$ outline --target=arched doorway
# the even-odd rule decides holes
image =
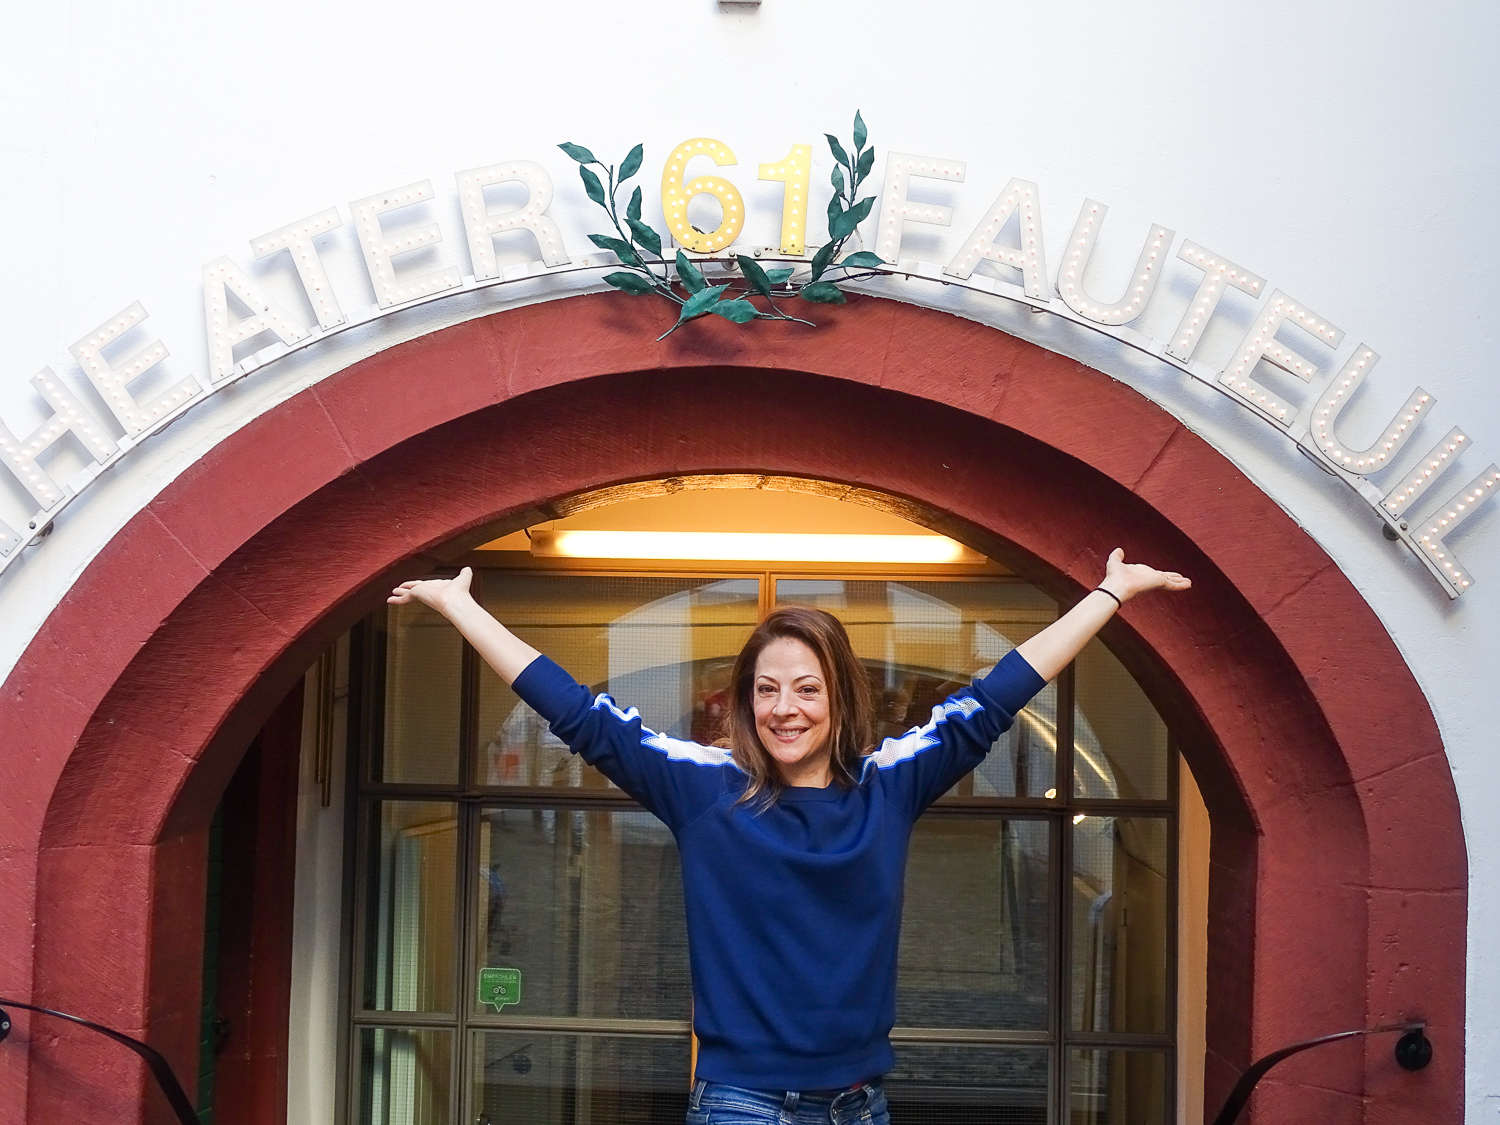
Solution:
[[[177,970],[200,952],[206,821],[249,738],[314,657],[398,579],[433,565],[432,548],[532,522],[559,498],[619,482],[703,474],[780,472],[907,498],[925,518],[1065,599],[1093,580],[1109,547],[1170,554],[1198,583],[1190,601],[1131,607],[1109,636],[1175,729],[1183,731],[1215,825],[1210,917],[1209,1105],[1250,1055],[1305,1034],[1421,1014],[1444,1049],[1418,1078],[1395,1074],[1381,1047],[1353,1048],[1288,1071],[1260,1097],[1259,1113],[1347,1123],[1369,1119],[1452,1120],[1461,1105],[1465,860],[1456,800],[1435,725],[1415,682],[1368,606],[1315,543],[1215,451],[1132,391],[1071,361],[955,318],[868,298],[835,313],[817,333],[770,332],[753,339],[723,325],[655,347],[625,298],[588,297],[496,315],[398,347],[333,376],[231,436],[139,514],[95,561],[8,679],[5,744],[32,746],[37,768],[4,799],[31,866],[14,900],[32,902],[37,930],[11,929],[7,956],[32,963],[38,1000],[150,1034],[188,1074],[197,1036],[196,983]],[[68,1035],[32,1041],[27,1099],[35,1121],[74,1115],[139,1118],[140,1076],[110,1051]]]

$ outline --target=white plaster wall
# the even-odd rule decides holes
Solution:
[[[79,383],[66,346],[137,298],[145,303],[175,375],[206,372],[199,267],[222,252],[249,266],[248,239],[327,206],[430,176],[442,196],[425,213],[443,225],[446,243],[402,268],[466,262],[452,190],[455,171],[520,156],[549,166],[560,191],[554,211],[577,258],[593,225],[559,140],[575,140],[615,159],[644,139],[647,216],[660,223],[655,180],[669,146],[692,135],[713,135],[735,148],[741,165],[720,171],[739,184],[751,213],[742,244],[775,244],[781,185],[757,183],[754,166],[831,130],[844,137],[859,106],[882,156],[887,148],[968,161],[966,184],[922,183],[912,194],[956,207],[953,229],[912,228],[902,255],[943,264],[1010,175],[1039,182],[1052,272],[1085,195],[1111,205],[1097,255],[1100,297],[1116,292],[1148,222],[1162,222],[1283,288],[1384,357],[1346,426],[1356,439],[1383,422],[1418,381],[1439,399],[1409,458],[1461,423],[1474,443],[1442,496],[1500,455],[1500,392],[1489,355],[1497,322],[1490,265],[1500,245],[1492,194],[1499,170],[1495,58],[1500,9],[1481,0],[1443,5],[1263,3],[1022,5],[1005,0],[766,0],[750,14],[702,0],[314,4],[268,0],[247,9],[164,2],[137,7],[57,1],[6,10],[7,62],[0,75],[0,419],[24,433],[43,415],[26,381],[44,363]],[[1477,583],[1454,604],[1402,549],[1382,539],[1374,515],[1262,425],[1184,377],[1003,309],[916,281],[893,291],[1026,333],[1111,370],[1200,431],[1311,531],[1379,612],[1433,703],[1463,802],[1472,873],[1468,1120],[1492,1120],[1500,1078],[1500,969],[1482,957],[1500,920],[1499,695],[1486,685],[1500,655],[1500,504],[1484,511],[1454,543]],[[536,286],[401,314],[246,378],[149,441],[69,509],[50,538],[0,578],[0,676],[9,670],[51,608],[107,538],[203,450],[270,405],[364,353],[503,303],[547,295]],[[372,303],[350,226],[322,242],[345,311]],[[1198,275],[1176,267],[1139,327],[1163,337],[1174,325]],[[1234,300],[1197,356],[1220,365],[1249,318],[1250,302]],[[254,273],[293,309],[305,312],[285,258]],[[24,493],[0,480],[0,518],[24,526]],[[514,235],[498,244],[509,262],[536,256]]]

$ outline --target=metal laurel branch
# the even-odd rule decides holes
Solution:
[[[783,311],[777,301],[795,299],[821,304],[844,304],[847,298],[837,283],[859,278],[857,272],[886,264],[878,255],[864,250],[840,258],[844,247],[873,207],[874,196],[857,197],[874,164],[875,149],[867,144],[867,130],[860,114],[855,112],[852,151],[831,134],[825,134],[835,163],[829,178],[835,191],[827,209],[830,240],[817,250],[806,269],[795,267],[766,270],[749,255],[734,256],[744,283],[710,285],[697,265],[679,248],[672,262],[663,257],[662,236],[642,219],[642,188],[635,186],[621,218],[617,197],[640,169],[644,150],[638,143],[618,166],[606,165],[584,146],[565,142],[558,146],[577,163],[586,195],[603,209],[615,233],[588,235],[595,245],[616,255],[624,269],[604,275],[604,282],[631,295],[656,295],[677,307],[677,319],[658,341],[690,321],[713,314],[738,325],[757,320],[781,320],[814,326],[812,322]]]

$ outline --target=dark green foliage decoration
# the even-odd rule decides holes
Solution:
[[[712,314],[740,325],[757,320],[791,321],[812,326],[812,322],[785,312],[776,302],[793,299],[822,304],[843,304],[847,298],[838,283],[870,275],[857,273],[885,264],[878,255],[865,250],[840,258],[843,248],[874,205],[874,196],[856,197],[873,166],[876,151],[867,145],[867,129],[858,111],[854,117],[852,153],[833,134],[826,135],[835,164],[829,179],[835,191],[827,209],[829,240],[815,252],[808,270],[800,275],[798,267],[766,269],[751,256],[734,256],[744,283],[710,285],[699,268],[679,249],[671,262],[663,257],[662,238],[642,218],[642,189],[635,186],[621,217],[617,198],[641,167],[644,151],[641,143],[633,147],[618,167],[602,163],[588,148],[567,142],[558,146],[577,163],[586,195],[605,211],[615,234],[590,234],[591,242],[617,256],[623,269],[605,275],[603,281],[626,294],[664,298],[677,308],[677,320],[658,340],[690,321]]]

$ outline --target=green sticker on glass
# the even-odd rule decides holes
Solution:
[[[507,1005],[519,1005],[521,998],[521,973],[519,969],[509,968],[485,967],[479,971],[478,999],[479,1005],[491,1005],[499,1012]]]

